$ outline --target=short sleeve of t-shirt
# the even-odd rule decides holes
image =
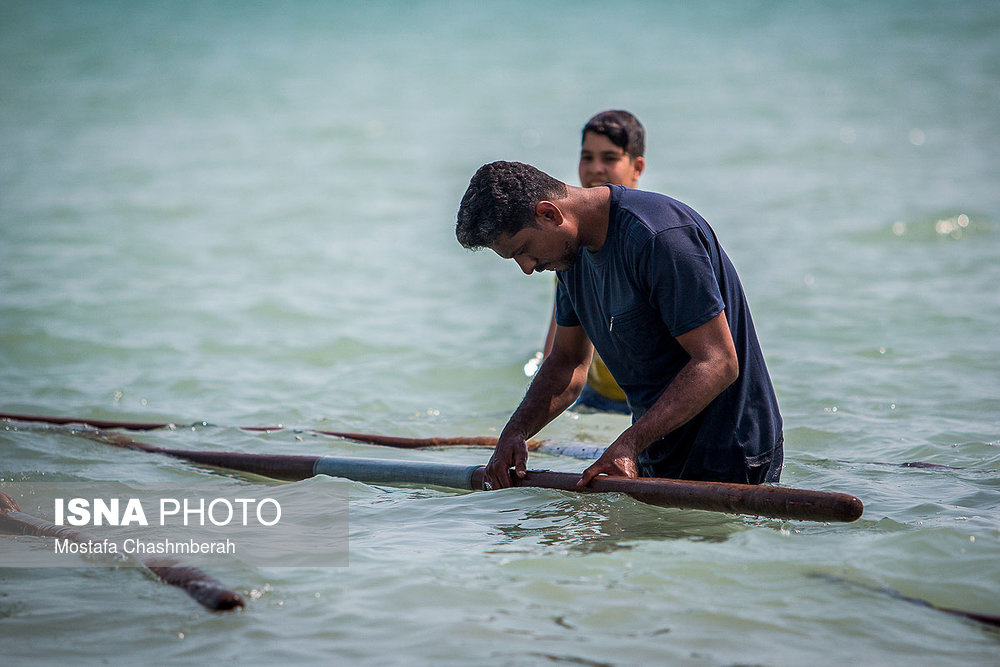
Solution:
[[[711,320],[724,310],[724,303],[710,254],[712,246],[695,225],[685,225],[661,230],[645,243],[638,255],[637,277],[648,292],[651,305],[656,307],[665,326],[673,337],[682,335]]]

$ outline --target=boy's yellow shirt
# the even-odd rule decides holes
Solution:
[[[622,402],[626,401],[626,396],[613,377],[611,373],[601,358],[595,351],[588,373],[588,383],[597,393],[606,398]]]

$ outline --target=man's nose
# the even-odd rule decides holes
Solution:
[[[515,258],[515,261],[523,272],[527,275],[531,274],[538,263],[533,260],[524,256],[519,256]]]

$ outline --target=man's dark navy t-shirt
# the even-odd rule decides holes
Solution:
[[[750,483],[762,482],[773,458],[780,467],[782,424],[777,402],[738,275],[707,222],[687,205],[665,196],[611,185],[609,231],[598,253],[580,247],[574,267],[558,273],[556,321],[563,326],[582,326],[628,398],[635,421],[650,408],[690,358],[675,338],[704,324],[725,311],[739,360],[739,377],[697,416],[646,449],[639,457],[640,475]]]

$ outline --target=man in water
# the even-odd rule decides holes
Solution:
[[[513,259],[526,274],[549,270],[557,273],[556,331],[550,355],[543,362],[523,400],[502,431],[485,472],[484,489],[511,486],[510,468],[521,478],[526,473],[526,441],[575,401],[582,388],[595,345],[627,395],[634,421],[581,476],[581,487],[597,475],[664,477],[754,484],[779,480],[783,453],[782,424],[777,402],[737,273],[708,223],[691,208],[669,197],[613,185],[591,188],[569,186],[528,164],[495,161],[480,168],[471,180],[457,214],[456,237],[465,248],[490,248],[503,258]]]
[[[608,110],[597,114],[587,121],[582,131],[581,148],[578,169],[580,182],[583,187],[595,187],[607,184],[616,184],[635,189],[645,166],[644,156],[645,138],[644,127],[634,115],[625,110]],[[626,396],[599,355],[596,351],[588,370],[587,381],[572,409],[586,409],[625,414],[630,414]],[[557,324],[554,307],[543,351],[546,356],[550,353]]]

